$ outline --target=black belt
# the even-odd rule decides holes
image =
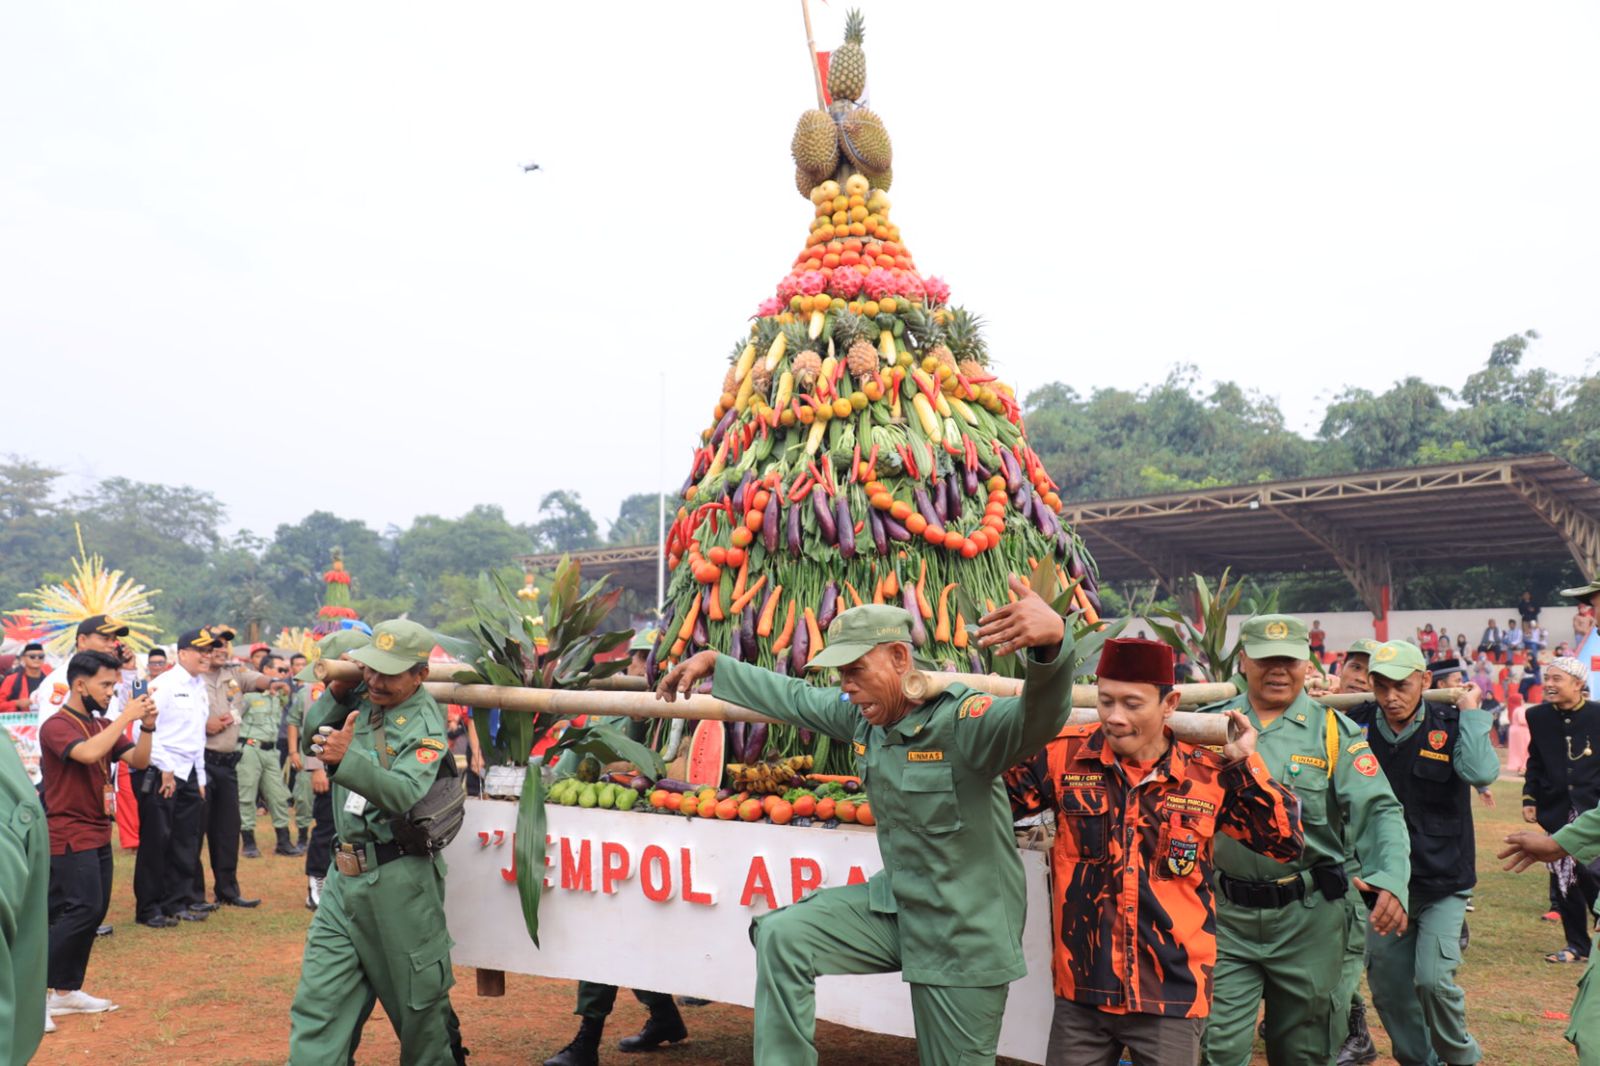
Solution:
[[[374,867],[368,865],[366,845],[335,843],[334,856],[335,864],[340,873],[350,876],[366,872]],[[409,855],[399,844],[392,842],[372,844],[373,856],[377,867]]]
[[[205,761],[208,765],[214,763],[230,767],[237,765],[241,757],[241,752],[224,752],[205,749],[204,754]]]
[[[248,738],[243,741],[245,745],[258,748],[264,751],[271,751],[276,749],[276,742],[268,741],[265,742]]]
[[[1304,880],[1298,876],[1279,881],[1260,882],[1234,878],[1218,871],[1218,887],[1226,899],[1240,906],[1258,909],[1275,909],[1303,899],[1306,893]]]

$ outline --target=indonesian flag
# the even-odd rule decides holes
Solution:
[[[827,88],[829,71],[829,63],[832,52],[815,52],[817,68],[821,82],[825,106],[831,105],[832,100]]]

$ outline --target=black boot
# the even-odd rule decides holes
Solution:
[[[1361,1066],[1376,1062],[1378,1055],[1367,1025],[1365,1003],[1357,999],[1352,1005],[1349,1016],[1348,1037],[1340,1049],[1337,1059],[1337,1066]]]
[[[308,845],[308,830],[306,826],[299,826],[297,829],[296,844],[303,854]]]
[[[260,854],[255,839],[255,835],[253,830],[246,830],[241,832],[243,844],[243,855],[247,858],[259,858]]]
[[[288,827],[276,828],[277,843],[274,854],[292,857],[303,854],[303,849],[297,849],[290,839]]]
[[[603,1032],[604,1021],[584,1018],[574,1039],[565,1047],[544,1062],[543,1066],[599,1066],[598,1051]]]
[[[652,1010],[648,1019],[638,1034],[622,1039],[617,1046],[624,1052],[635,1052],[650,1051],[665,1043],[675,1043],[686,1039],[688,1034],[682,1018],[675,1005],[669,1002],[660,1008]]]

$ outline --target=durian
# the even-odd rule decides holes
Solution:
[[[830,176],[837,166],[839,157],[839,140],[835,124],[827,112],[819,109],[804,111],[797,123],[791,146],[792,153],[797,167],[820,180]],[[809,196],[809,185],[804,191]]]

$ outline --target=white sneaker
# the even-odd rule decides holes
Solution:
[[[109,1000],[91,996],[80,989],[65,993],[51,992],[47,1000],[47,1011],[49,1015],[57,1015],[110,1012],[118,1009],[117,1005]]]
[[[55,1032],[57,1028],[51,1016],[47,1005],[45,1016],[44,1031],[46,1034]]]

